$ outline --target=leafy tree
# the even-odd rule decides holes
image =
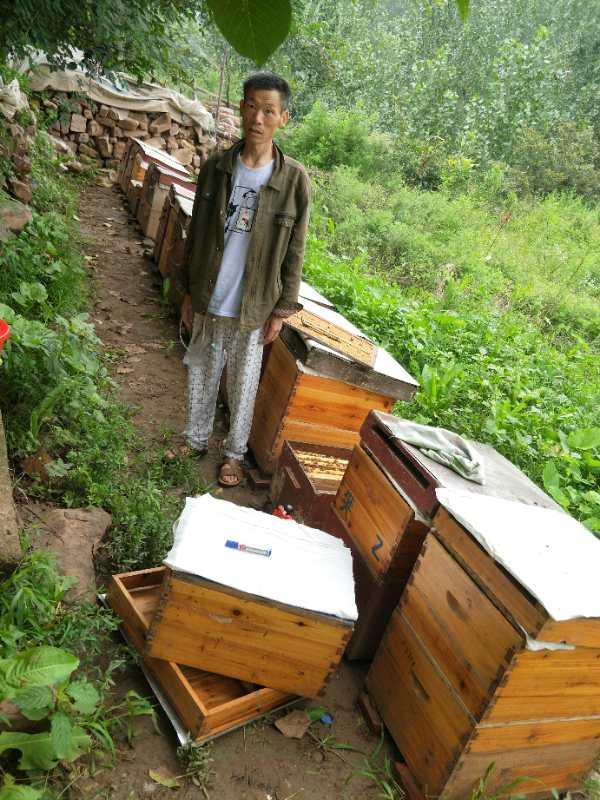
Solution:
[[[127,0],[0,0],[0,63],[11,57],[28,56],[33,48],[43,51],[56,65],[69,66],[72,62],[74,48],[83,51],[83,65],[94,71],[128,71],[140,78],[153,74],[161,68],[168,72],[186,24],[192,23],[200,28],[213,20],[226,39],[246,57],[260,64],[276,49],[288,33],[291,22],[291,6],[288,0]]]

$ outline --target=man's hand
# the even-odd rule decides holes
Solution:
[[[283,323],[283,319],[274,315],[271,315],[264,325],[263,328],[263,344],[266,345],[274,341],[280,333]]]
[[[192,305],[192,299],[190,294],[186,294],[183,301],[181,309],[181,317],[186,327],[191,334],[193,325],[193,319],[194,315]]]

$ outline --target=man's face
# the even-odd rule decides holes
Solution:
[[[269,143],[277,130],[285,125],[289,118],[289,111],[283,110],[280,92],[276,90],[264,90],[250,89],[245,99],[240,102],[240,110],[243,127],[247,141],[254,144]]]

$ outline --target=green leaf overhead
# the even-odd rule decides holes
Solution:
[[[214,21],[222,34],[237,52],[255,61],[258,65],[262,65],[284,40],[289,33],[292,19],[292,8],[289,0],[207,0],[207,5],[211,12]]]

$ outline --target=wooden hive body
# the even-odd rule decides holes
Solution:
[[[120,187],[125,193],[131,179],[143,182],[146,171],[151,163],[159,164],[189,179],[189,172],[178,160],[166,152],[153,147],[132,136],[129,140],[128,148],[122,162],[119,178]]]
[[[172,184],[177,184],[183,191],[187,197],[193,200],[196,185],[188,178],[177,172],[155,163],[150,163],[144,179],[144,183],[140,195],[136,216],[142,230],[146,236],[152,239],[156,239],[162,209]]]
[[[424,455],[419,449],[400,440],[392,432],[394,417],[374,410],[367,418],[360,431],[361,441],[375,457],[387,474],[397,483],[419,511],[431,518],[440,506],[435,493],[437,488],[447,488],[500,497],[543,507],[559,509],[558,505],[515,466],[490,446],[477,442],[471,442],[484,461],[485,471],[485,486],[466,480],[452,470]]]
[[[295,519],[311,527],[326,530],[331,512],[331,504],[350,458],[351,451],[343,448],[285,441],[270,488],[270,497],[275,505],[293,505]]]
[[[179,281],[185,248],[185,243],[190,220],[193,203],[187,191],[176,185],[172,185],[169,190],[168,196],[165,202],[157,230],[157,243],[155,249],[155,257],[160,272],[163,278],[169,278],[172,284]]]
[[[548,797],[552,788],[562,791],[577,788],[600,754],[600,619],[572,620],[562,623],[552,620],[545,609],[499,565],[453,517],[440,508],[400,602],[391,619],[367,678],[367,687],[422,791],[452,800],[466,798],[491,761],[497,765],[489,783],[490,790],[514,778],[526,776],[532,779],[519,785],[517,793],[534,797]],[[572,649],[548,649],[548,643],[566,642]]]
[[[388,619],[397,603],[416,560],[430,524],[429,520],[419,513],[392,483],[368,451],[360,444],[355,447],[333,503],[333,512],[345,530],[344,541],[350,542],[355,566],[356,593],[359,616],[352,639],[345,655],[351,659],[372,659]]]
[[[352,631],[352,623],[335,617],[299,609],[242,592],[193,576],[168,570],[164,575],[160,604],[153,618],[147,638],[146,653],[155,658],[171,660],[295,694],[312,697],[320,693],[336,668]]]
[[[172,661],[156,659],[144,655],[143,664],[154,678],[181,720],[183,726],[197,742],[203,742],[291,702],[294,696],[268,688],[244,686],[240,681],[221,675],[179,665]],[[122,621],[122,628],[127,638],[139,653],[143,654],[146,644],[146,635],[159,601],[165,567],[135,572],[112,576],[108,589],[107,598],[109,605]]]
[[[258,390],[250,439],[250,446],[261,469],[268,474],[273,473],[285,440],[350,448],[359,440],[358,432],[365,417],[372,408],[391,410],[394,398],[328,377],[318,375],[307,369],[292,354],[280,337],[273,344]]]

